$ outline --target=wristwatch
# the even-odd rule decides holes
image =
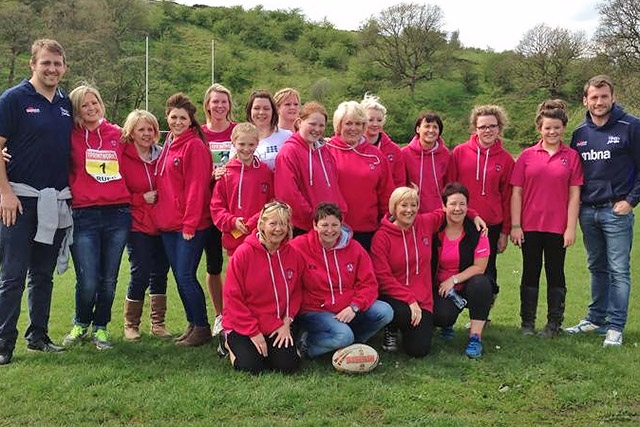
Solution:
[[[460,284],[459,283],[459,282],[458,278],[454,275],[453,277],[452,275],[452,281],[454,285]]]
[[[357,314],[359,312],[359,308],[358,306],[354,304],[350,304],[349,306],[354,312],[355,313]]]

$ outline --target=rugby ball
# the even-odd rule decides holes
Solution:
[[[375,349],[365,344],[356,343],[338,350],[332,355],[332,363],[335,369],[340,372],[351,373],[364,373],[372,371],[379,364],[379,355]]]

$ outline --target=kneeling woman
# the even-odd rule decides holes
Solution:
[[[312,358],[349,345],[355,342],[364,343],[392,320],[394,310],[385,302],[377,300],[378,294],[378,286],[369,256],[361,245],[352,239],[352,232],[342,224],[343,216],[337,205],[330,203],[320,203],[315,210],[313,222],[313,230],[293,240],[292,244],[303,256],[307,266],[307,270],[303,282],[303,291],[301,313],[298,318],[303,332],[302,346],[306,346],[306,354]]]
[[[300,359],[292,337],[291,324],[300,306],[300,282],[304,268],[304,259],[289,245],[288,240],[292,236],[291,215],[289,207],[282,202],[270,202],[262,209],[257,225],[258,233],[249,235],[230,259],[223,289],[223,332],[232,365],[238,370],[256,373],[269,369],[286,373],[291,373],[299,368]]]
[[[450,183],[444,188],[442,197],[445,208],[446,221],[434,237],[432,263],[432,272],[437,290],[434,294],[434,325],[446,328],[454,325],[460,312],[464,307],[458,308],[453,299],[446,297],[452,289],[466,299],[471,321],[470,334],[465,354],[471,358],[481,358],[483,348],[481,339],[482,331],[488,317],[493,295],[491,280],[484,274],[490,252],[488,238],[477,231],[472,221],[466,217],[469,195],[467,188],[459,183]]]

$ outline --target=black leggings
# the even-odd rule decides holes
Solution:
[[[221,275],[223,265],[222,234],[215,226],[210,226],[207,232],[204,249],[206,257],[207,273],[211,275]]]
[[[235,355],[234,367],[236,370],[249,372],[253,374],[257,374],[268,369],[284,373],[292,373],[298,369],[300,364],[300,358],[296,349],[295,344],[288,347],[277,348],[274,344],[275,337],[271,338],[265,335],[268,351],[268,356],[264,357],[259,354],[250,337],[232,331],[227,334],[227,343],[231,352]]]
[[[430,351],[433,332],[433,317],[431,312],[422,309],[422,318],[420,323],[415,327],[411,325],[411,312],[408,304],[404,302],[382,295],[381,299],[391,305],[394,313],[393,321],[388,326],[395,329],[399,329],[402,335],[402,346],[405,353],[414,358],[425,357]]]
[[[467,306],[471,320],[487,320],[493,297],[492,282],[488,277],[483,274],[479,274],[472,277],[464,283],[464,288],[459,292],[467,301]],[[438,293],[434,291],[434,326],[447,327],[454,325],[461,310],[448,298],[442,298]]]

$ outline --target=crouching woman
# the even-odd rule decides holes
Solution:
[[[231,363],[235,369],[256,374],[269,369],[290,374],[298,369],[300,360],[292,335],[291,324],[301,304],[300,283],[304,268],[303,258],[287,243],[292,234],[290,207],[278,201],[266,204],[260,214],[257,226],[258,233],[249,235],[230,259],[223,290],[223,328],[222,339],[229,353]]]
[[[434,236],[432,262],[432,269],[434,288],[434,325],[446,328],[453,326],[464,306],[458,305],[450,295],[452,289],[467,301],[471,323],[466,353],[469,358],[480,358],[483,352],[482,331],[488,317],[493,296],[491,280],[483,273],[487,266],[490,249],[487,236],[480,233],[467,215],[469,194],[467,188],[458,183],[450,183],[444,188],[442,196],[445,208],[445,220],[442,226]]]
[[[364,343],[392,320],[394,312],[389,304],[378,300],[378,285],[370,258],[362,246],[352,238],[352,231],[342,224],[342,213],[337,205],[330,203],[320,203],[315,210],[313,221],[313,230],[293,240],[292,244],[304,257],[307,270],[303,280],[301,313],[299,317],[299,324],[303,331],[301,335],[301,347],[309,357],[315,357],[349,345],[355,342]]]

